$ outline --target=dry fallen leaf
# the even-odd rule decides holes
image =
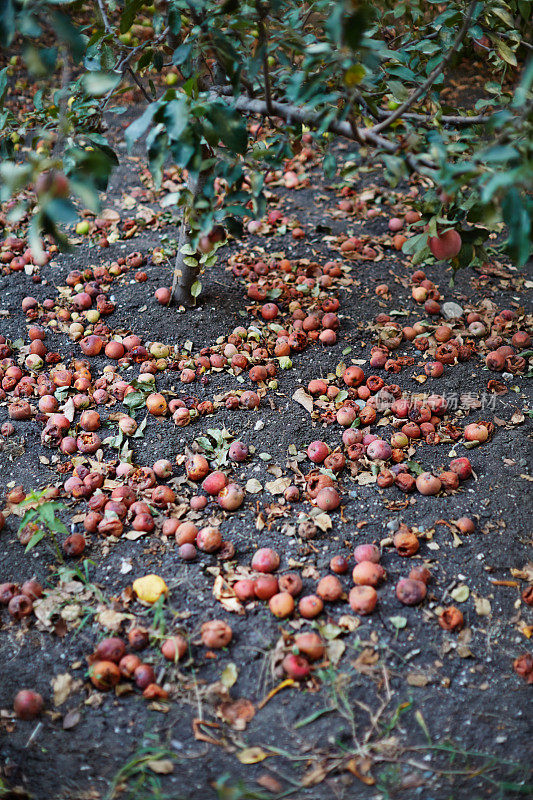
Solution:
[[[355,479],[358,485],[363,486],[376,483],[377,477],[369,472],[363,472],[358,475]]]
[[[414,672],[407,675],[407,683],[411,686],[420,687],[424,687],[429,683],[429,679],[425,674],[419,673]]]
[[[81,715],[79,711],[75,709],[70,711],[64,716],[62,726],[64,730],[69,730],[73,728],[78,725],[81,719]]]
[[[305,390],[299,387],[292,396],[293,400],[301,405],[310,413],[313,411],[313,400],[312,396],[305,392]]]
[[[351,665],[359,672],[363,674],[372,674],[374,665],[379,661],[379,652],[371,648],[364,648],[356,660]]]
[[[215,597],[227,611],[228,611],[242,615],[246,614],[244,608],[231,588],[221,575],[218,575],[215,579],[213,586],[213,594]]]
[[[51,681],[51,685],[53,690],[53,698],[54,706],[58,707],[64,703],[72,693],[76,692],[83,685],[83,681],[74,679],[69,673],[56,675]]]
[[[461,603],[466,601],[470,594],[469,588],[465,584],[461,584],[455,588],[450,592],[451,597],[457,602]]]
[[[362,782],[367,785],[371,785],[375,784],[375,779],[370,775],[369,771],[372,765],[371,759],[365,759],[361,758],[359,759],[351,758],[346,765],[346,769],[349,771]]]
[[[345,644],[341,640],[337,638],[330,641],[327,646],[327,654],[330,661],[335,667],[339,662],[346,649]]]
[[[313,767],[304,774],[301,780],[302,786],[307,787],[319,784],[324,780],[327,774],[324,766],[320,764]]]
[[[262,491],[262,486],[260,482],[254,478],[250,478],[245,485],[245,491],[251,494],[256,494]]]
[[[489,600],[485,598],[479,597],[475,597],[474,601],[476,613],[480,616],[489,616],[491,612],[491,604]]]
[[[131,615],[115,611],[112,609],[104,609],[97,615],[96,619],[100,625],[110,631],[117,632],[125,620],[131,618]]]
[[[173,762],[169,759],[155,759],[153,760],[148,760],[146,763],[149,768],[155,773],[164,775],[172,773],[174,770],[174,766]]]
[[[312,517],[312,520],[317,527],[325,533],[333,527],[331,518],[327,513],[321,513]]]
[[[280,477],[275,480],[265,483],[265,490],[273,495],[278,495],[283,494],[288,487],[292,484],[291,478],[287,477]]]

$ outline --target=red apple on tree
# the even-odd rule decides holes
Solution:
[[[456,257],[460,251],[462,244],[461,236],[455,229],[449,229],[435,237],[429,237],[428,242],[430,250],[436,259],[441,260],[446,260]]]

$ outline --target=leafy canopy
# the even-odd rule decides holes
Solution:
[[[340,136],[354,143],[345,179],[366,159],[382,159],[391,184],[418,172],[426,189],[418,201],[430,228],[405,243],[416,264],[428,256],[427,237],[450,226],[460,230],[464,245],[453,267],[485,262],[487,233],[506,227],[506,250],[515,263],[523,265],[532,251],[533,171],[533,59],[525,35],[530,23],[531,3],[526,0],[476,2],[424,0],[401,2],[380,0],[371,6],[357,0],[224,0],[159,0],[150,7],[137,0],[68,3],[63,0],[0,0],[0,40],[11,53],[18,43],[29,78],[40,83],[29,110],[19,113],[13,103],[4,103],[0,116],[0,200],[15,197],[50,168],[65,171],[71,192],[87,209],[98,210],[99,196],[118,160],[105,135],[104,111],[121,114],[126,108],[116,101],[133,85],[141,88],[145,103],[124,134],[128,148],[145,136],[148,163],[157,184],[169,158],[189,174],[189,185],[165,197],[165,204],[183,206],[194,249],[199,236],[223,221],[232,233],[239,233],[242,218],[264,214],[264,176],[298,152],[303,134],[312,136],[322,155],[324,170],[332,176],[338,168],[335,143]],[[78,213],[72,199],[47,192],[32,206],[27,194],[9,211],[12,223],[31,210],[30,245],[38,252],[41,235],[48,234],[67,244],[62,228],[75,222]],[[473,110],[460,113],[446,102],[447,71],[457,57],[482,58],[488,78]],[[0,71],[0,100],[13,96],[14,63]],[[267,122],[267,136],[250,135],[249,118]]]

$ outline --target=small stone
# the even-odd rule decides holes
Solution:
[[[461,317],[463,315],[463,311],[462,307],[458,304],[450,301],[443,304],[441,308],[441,311],[445,319],[449,319]]]

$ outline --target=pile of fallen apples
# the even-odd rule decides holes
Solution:
[[[291,357],[312,345],[335,346],[342,321],[336,290],[349,282],[349,265],[340,259],[320,264],[307,258],[259,257],[249,252],[235,253],[228,258],[228,270],[245,285],[253,324],[238,327],[193,355],[183,346],[147,341],[129,331],[114,333],[107,322],[116,308],[110,286],[134,270],[137,284],[147,280],[144,254],[135,252],[106,264],[70,272],[61,293],[40,303],[29,295],[21,303],[28,322],[29,345],[18,347],[0,335],[0,400],[6,402],[10,421],[1,425],[2,436],[13,435],[20,424],[32,421],[42,426],[41,443],[67,459],[57,464],[66,497],[87,504],[83,534],[73,532],[62,545],[65,553],[75,558],[85,552],[87,535],[97,534],[109,541],[120,537],[126,529],[175,539],[181,559],[194,561],[199,551],[226,560],[235,557],[234,544],[224,539],[219,526],[199,522],[200,513],[212,503],[226,513],[241,508],[246,490],[200,452],[176,455],[177,466],[184,466],[186,483],[173,489],[174,463],[164,458],[147,467],[118,459],[102,460],[107,441],[100,436],[108,410],[122,403],[130,412],[118,414],[117,427],[122,437],[135,437],[140,424],[133,415],[137,408],[182,428],[222,408],[256,410],[269,390],[277,389],[280,370],[291,368]],[[307,446],[306,454],[313,466],[302,486],[304,499],[328,514],[341,507],[340,479],[366,469],[376,475],[377,486],[431,497],[455,491],[473,474],[468,457],[455,458],[437,474],[422,470],[415,476],[409,463],[418,443],[427,445],[463,441],[472,445],[489,441],[494,424],[481,420],[462,427],[452,417],[445,397],[435,393],[414,397],[387,379],[421,357],[425,379],[437,379],[455,365],[478,357],[490,371],[513,375],[527,371],[531,335],[522,328],[523,314],[488,305],[439,320],[446,307],[438,287],[419,269],[411,275],[411,293],[416,309],[423,308],[424,319],[403,327],[387,312],[375,317],[369,371],[351,363],[333,377],[312,379],[307,387],[318,420],[342,428],[341,442],[333,448],[318,438]],[[378,602],[377,590],[388,578],[375,542],[356,546],[351,586],[347,591],[339,577],[350,571],[349,559],[339,554],[330,561],[331,573],[320,578],[315,593],[302,596],[303,582],[297,571],[276,576],[281,556],[269,547],[258,549],[250,563],[256,577],[234,581],[231,588],[240,602],[265,601],[275,618],[284,619],[295,613],[310,621],[323,612],[324,604],[347,600],[354,614],[371,615]],[[118,637],[101,640],[90,660],[89,677],[96,688],[108,691],[124,679],[131,680],[148,698],[166,698],[167,690],[158,684],[153,667],[136,654],[149,643],[149,633],[137,628],[128,635],[128,645]],[[308,676],[313,662],[324,656],[324,644],[315,633],[295,636],[294,649],[282,662],[286,673],[297,680]],[[423,602],[431,575],[425,566],[416,566],[395,585],[396,598],[409,607]],[[28,590],[3,583],[0,600],[15,620],[31,614],[36,581]],[[22,271],[33,259],[24,239],[8,236],[0,250],[5,273]],[[222,399],[202,400],[188,393],[190,383],[205,386],[222,371],[239,381]],[[232,628],[222,620],[210,620],[201,627],[201,643],[212,650],[227,647],[232,640]],[[462,246],[458,232],[448,229],[428,241],[435,258],[453,258]],[[285,172],[268,177],[292,189],[302,185],[303,164],[313,159],[306,147]],[[65,334],[80,349],[80,356],[66,362],[46,345],[48,330]],[[411,557],[420,549],[417,535],[403,525],[394,537],[394,547],[400,557]],[[188,639],[178,633],[161,643],[161,653],[169,662],[183,659],[189,650]],[[388,221],[395,249],[404,247],[403,227],[421,222],[418,211]],[[166,371],[176,372],[183,389],[177,397],[157,391],[156,377]],[[354,237],[345,237],[340,253],[372,259],[377,251]],[[451,605],[440,612],[438,621],[443,630],[458,631],[464,623],[461,612]],[[42,709],[36,693],[16,700],[15,709],[20,718],[30,718]],[[228,451],[232,465],[245,461],[250,454],[245,443],[235,440]],[[291,484],[284,492],[285,504],[301,501],[300,488]],[[388,440],[370,431],[382,419],[393,428]],[[341,211],[367,211],[347,196],[339,204]],[[318,531],[312,523],[298,527],[301,538],[312,538]],[[463,533],[474,532],[474,521],[464,517],[456,523]],[[157,289],[155,300],[165,305],[171,297],[167,287]],[[287,222],[281,211],[269,212],[271,226]],[[35,531],[30,523],[18,536],[26,545]],[[25,498],[19,486],[7,498],[15,504]],[[138,368],[138,377],[125,381],[124,368]],[[382,283],[375,292],[386,298],[389,287]],[[293,239],[303,239],[304,230],[293,228]],[[395,354],[404,345],[415,356]],[[61,489],[52,486],[48,496],[58,497]],[[88,458],[102,453],[97,467]],[[49,246],[43,264],[56,252]],[[249,223],[249,233],[260,231]],[[89,466],[78,462],[83,455]]]

